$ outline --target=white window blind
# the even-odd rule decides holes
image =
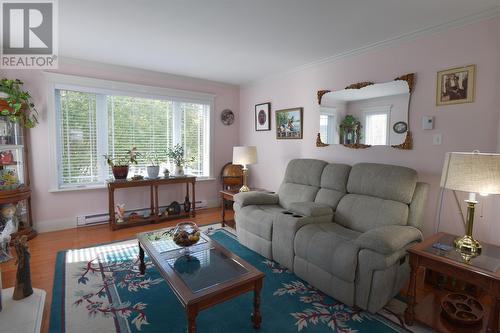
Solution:
[[[65,184],[85,184],[94,183],[99,181],[98,168],[98,161],[96,135],[96,94],[64,90],[63,91],[57,90],[56,97],[60,107],[59,120],[60,124],[59,128],[60,132],[60,161],[59,170],[61,182]]]
[[[102,183],[112,175],[102,155],[107,154],[115,158],[125,156],[126,152],[135,146],[141,154],[138,159],[138,166],[133,167],[133,172],[146,175],[146,166],[150,164],[148,157],[153,152],[162,164],[162,168],[173,170],[173,164],[166,156],[166,149],[180,143],[184,147],[185,159],[195,159],[185,167],[187,173],[202,177],[210,177],[210,117],[211,103],[184,101],[174,98],[160,98],[140,97],[117,93],[89,92],[87,88],[82,91],[63,89],[55,89],[55,99],[57,116],[58,140],[58,169],[59,187],[71,187],[75,185]]]

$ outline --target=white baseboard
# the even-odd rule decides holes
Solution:
[[[35,230],[39,233],[43,233],[74,228],[77,228],[76,216],[67,217],[58,219],[35,222],[34,225]],[[207,208],[213,208],[220,207],[220,200],[216,198],[207,199]]]

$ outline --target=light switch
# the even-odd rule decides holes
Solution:
[[[432,116],[423,116],[422,119],[422,129],[425,130],[432,130],[434,127],[434,117]]]
[[[436,133],[438,134],[434,134],[433,139],[433,145],[441,145],[442,143],[442,133]]]

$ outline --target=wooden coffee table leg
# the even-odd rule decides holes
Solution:
[[[260,279],[255,282],[254,290],[253,311],[252,316],[253,326],[255,329],[259,329],[262,319],[260,311],[260,293],[262,286],[262,279]]]
[[[410,263],[411,271],[407,297],[408,298],[407,303],[407,307],[404,314],[405,323],[410,326],[414,324],[415,311],[416,299],[416,282],[418,267],[418,258],[412,254],[410,254]]]
[[[189,306],[188,306],[186,310],[187,318],[187,332],[190,333],[195,333],[196,331],[196,322],[197,310],[195,307]]]
[[[499,319],[500,303],[500,299],[496,297],[493,297],[492,304],[490,309],[489,320],[488,319],[487,333],[498,333],[499,331]]]
[[[144,260],[145,256],[144,251],[140,243],[139,244],[139,256],[140,262],[139,267],[141,276],[142,275],[146,274],[145,273],[146,266]]]

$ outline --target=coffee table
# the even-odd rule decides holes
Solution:
[[[140,269],[141,274],[145,273],[144,255],[145,251],[168,284],[186,311],[187,321],[187,332],[192,333],[196,331],[196,318],[199,311],[203,310],[249,291],[254,291],[253,310],[251,317],[254,328],[260,328],[261,321],[260,304],[260,292],[264,274],[247,262],[225,248],[205,234],[202,234],[199,242],[190,248],[189,254],[182,254],[179,247],[173,243],[170,235],[172,228],[166,228],[137,234],[139,245]]]

